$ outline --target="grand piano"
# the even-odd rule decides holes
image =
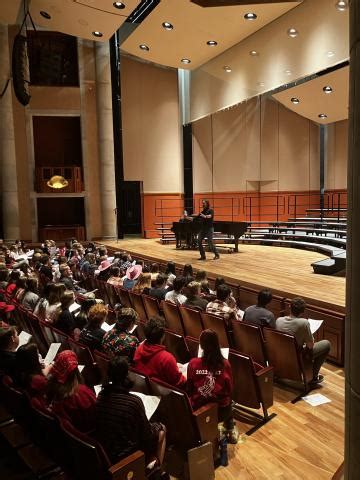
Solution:
[[[176,238],[176,248],[183,248],[183,241],[185,241],[186,248],[197,248],[197,236],[201,229],[202,222],[195,216],[191,222],[186,220],[177,222],[173,222],[173,225],[171,229],[175,234]],[[247,222],[218,221],[214,221],[214,237],[216,240],[216,233],[219,233],[230,236],[226,240],[228,244],[234,242],[234,252],[238,252],[238,247],[239,239],[247,230]]]

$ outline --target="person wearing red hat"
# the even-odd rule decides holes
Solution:
[[[93,391],[82,383],[82,378],[78,369],[78,360],[76,354],[69,350],[65,350],[57,355],[48,381],[46,394],[48,403],[50,408],[56,415],[69,421],[80,431],[85,432],[91,432],[94,428],[94,418],[96,397]]]

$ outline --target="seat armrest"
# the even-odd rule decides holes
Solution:
[[[218,434],[218,405],[215,403],[210,403],[192,412],[200,435],[201,442],[206,442],[208,441],[213,442],[217,438]]]
[[[111,480],[126,480],[130,478],[133,478],[137,480],[146,480],[145,469],[145,457],[143,451],[137,451],[118,462],[112,466],[108,469],[109,475]]]
[[[269,366],[262,369],[255,373],[260,396],[260,400],[263,405],[263,407],[268,408],[273,405],[273,375],[274,377],[273,367]]]

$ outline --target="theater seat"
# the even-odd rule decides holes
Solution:
[[[149,379],[151,395],[161,396],[161,401],[155,414],[157,419],[163,423],[167,428],[167,444],[172,446],[181,453],[186,453],[189,449],[206,442],[211,441],[214,445],[217,443],[218,431],[218,408],[216,403],[210,403],[197,410],[193,411],[188,397],[186,393],[167,384],[157,379]]]
[[[126,480],[130,479],[137,480],[146,480],[145,469],[145,458],[143,452],[137,451],[114,465],[112,465],[106,453],[100,444],[92,438],[78,431],[66,420],[61,420],[60,424],[64,436],[66,447],[70,457],[72,478],[76,480],[87,480],[91,479],[102,480],[110,479],[115,480]]]
[[[249,435],[273,418],[275,414],[269,415],[268,410],[273,404],[273,367],[263,367],[263,366],[253,362],[252,358],[248,355],[230,350],[229,355],[229,361],[232,367],[234,387],[232,398],[235,403],[234,412],[236,418],[243,419],[242,411],[251,416],[260,420],[254,427],[250,429],[247,433]],[[253,409],[257,410],[262,409],[262,415],[248,409]]]
[[[263,331],[269,364],[274,368],[274,378],[291,380],[295,382],[299,382],[303,387],[303,391],[301,395],[293,400],[293,402],[297,401],[300,397],[309,391],[309,383],[313,377],[312,364],[312,359],[305,355],[303,350],[298,347],[295,337],[292,335],[268,328],[264,328]]]
[[[257,325],[248,324],[241,321],[232,320],[232,330],[233,348],[237,351],[249,355],[253,360],[261,365],[266,365],[266,359],[264,343],[261,327]]]

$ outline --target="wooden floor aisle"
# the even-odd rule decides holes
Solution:
[[[344,370],[325,364],[321,372],[325,375],[325,380],[321,387],[311,393],[321,393],[331,400],[331,403],[313,407],[302,400],[294,404],[290,402],[297,394],[275,386],[274,393],[274,405],[271,409],[271,413],[277,413],[276,417],[267,424],[250,436],[242,435],[243,443],[233,446],[229,445],[229,467],[219,467],[216,472],[216,480],[330,480],[343,460],[344,424]],[[241,432],[246,431],[246,425],[238,424]]]
[[[191,263],[196,269],[203,269],[216,275],[224,276],[246,284],[247,283],[270,287],[274,290],[286,294],[303,296],[311,300],[322,301],[332,305],[345,307],[345,278],[314,274],[310,263],[327,257],[316,252],[291,248],[254,245],[239,245],[240,252],[236,254],[221,254],[220,260],[216,261],[212,260],[213,255],[208,253],[208,258],[206,262],[198,261],[199,255],[197,251],[189,250],[177,250],[174,245],[161,245],[158,240],[134,238],[105,243],[110,246],[136,254],[161,260],[172,260],[179,264]]]

